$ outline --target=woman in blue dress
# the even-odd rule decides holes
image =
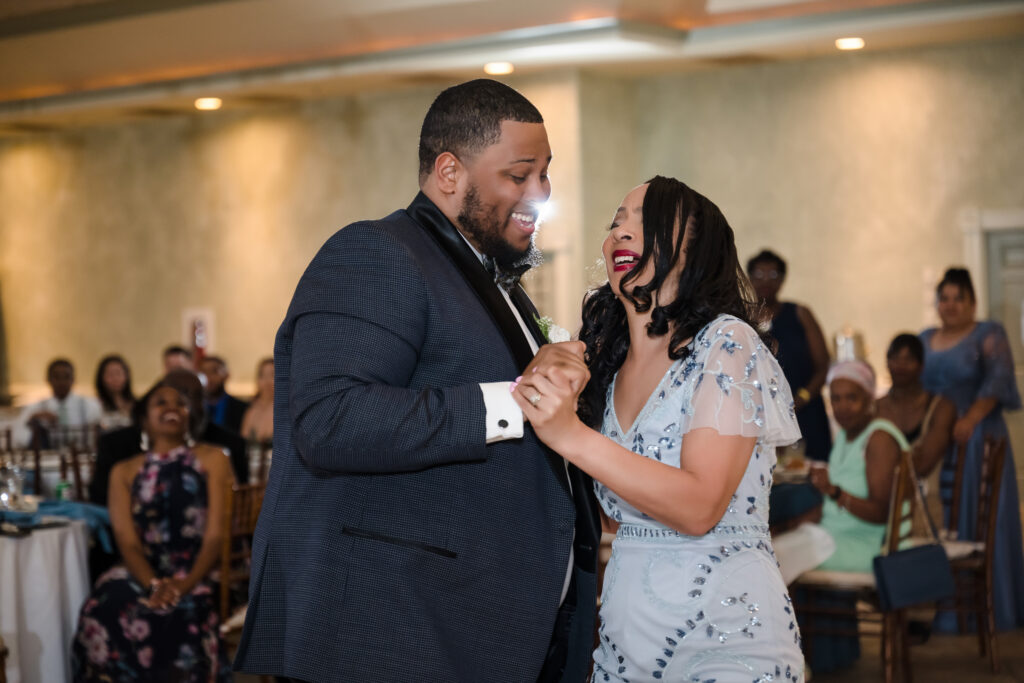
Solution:
[[[610,281],[590,294],[584,305],[581,336],[592,377],[580,396],[556,370],[532,373],[513,387],[513,395],[542,441],[594,477],[597,496],[607,516],[618,525],[612,555],[604,576],[599,647],[595,652],[594,681],[803,681],[803,658],[793,611],[773,553],[768,530],[768,498],[777,447],[799,439],[792,397],[781,368],[750,322],[751,306],[729,225],[715,204],[675,179],[657,177],[631,191],[617,211],[602,250]]]
[[[940,487],[945,513],[948,518],[956,456],[959,445],[966,445],[966,458],[957,530],[959,539],[972,540],[976,522],[981,458],[985,437],[1009,438],[1002,412],[1021,408],[1010,345],[1005,330],[998,322],[975,320],[975,294],[969,274],[965,269],[950,268],[937,287],[937,307],[942,326],[923,331],[920,336],[925,348],[925,364],[921,382],[926,390],[944,395],[956,405],[958,418],[953,429],[954,444],[944,462],[940,478]],[[993,577],[996,629],[1005,630],[1024,625],[1024,563],[1017,482],[1012,450],[1008,441],[998,508]],[[936,627],[945,631],[956,630],[954,614],[940,613]]]

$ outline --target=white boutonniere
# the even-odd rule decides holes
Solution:
[[[571,335],[568,330],[555,324],[551,318],[547,316],[536,316],[535,314],[534,319],[542,333],[549,343],[556,343],[570,341]]]

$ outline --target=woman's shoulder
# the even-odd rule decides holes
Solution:
[[[886,418],[877,417],[871,421],[865,431],[869,439],[874,438],[880,432],[886,434],[893,439],[902,450],[907,450],[909,446],[903,433],[895,423]]]
[[[218,446],[206,443],[197,443],[193,448],[193,453],[203,470],[213,475],[219,476],[230,473],[230,460],[229,456],[224,449]]]
[[[145,460],[146,453],[139,453],[118,462],[111,468],[111,478],[133,478],[140,470]]]

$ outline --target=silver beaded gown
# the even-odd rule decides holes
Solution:
[[[776,461],[775,447],[795,442],[800,436],[789,386],[775,358],[750,326],[734,317],[721,315],[693,338],[690,355],[673,363],[631,427],[621,427],[614,410],[614,379],[608,389],[602,433],[632,451],[675,467],[680,467],[680,444],[687,431],[709,427],[724,435],[754,436],[758,438],[744,475],[723,517],[709,533],[696,537],[677,532],[633,508],[600,482],[595,482],[596,495],[608,516],[620,523],[603,581],[599,647],[595,651],[593,681],[655,681],[718,682],[803,681],[803,663],[799,632],[790,599],[778,569],[768,532],[768,496]]]

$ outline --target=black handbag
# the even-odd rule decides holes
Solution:
[[[948,557],[941,543],[935,526],[926,506],[920,485],[915,475],[910,459],[906,458],[903,465],[909,468],[917,500],[926,519],[933,538],[931,543],[877,556],[872,561],[880,607],[884,612],[937,601],[952,596],[956,590]],[[900,505],[899,501],[891,501],[890,517]]]

